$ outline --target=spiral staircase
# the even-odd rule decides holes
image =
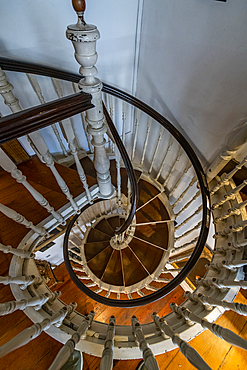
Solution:
[[[176,366],[182,361],[184,368],[215,369],[215,355],[203,355],[191,347],[188,342],[206,329],[215,335],[214,343],[225,340],[229,352],[233,345],[247,350],[244,316],[247,312],[244,295],[237,292],[247,286],[245,275],[246,253],[246,159],[243,154],[246,137],[246,123],[234,134],[225,150],[211,165],[207,173],[209,188],[200,163],[188,142],[165,118],[137,99],[106,84],[102,86],[104,104],[101,103],[101,86],[95,78],[94,62],[95,41],[98,37],[97,28],[88,29],[84,22],[81,9],[77,3],[78,23],[68,27],[67,37],[73,41],[83,76],[37,65],[0,58],[0,91],[13,114],[1,119],[1,133],[0,166],[6,171],[1,171],[1,262],[1,302],[2,328],[7,332],[1,336],[0,354],[3,368],[14,368],[13,357],[25,344],[27,355],[23,368],[32,369],[32,360],[43,368],[58,369],[65,365],[75,347],[84,354],[84,368],[96,369],[99,365],[97,357],[102,357],[100,369],[117,368],[135,369],[138,363],[130,360],[143,358],[148,370]],[[64,233],[64,262],[44,274],[35,255],[51,241],[55,242]],[[10,83],[17,71],[21,80],[38,98],[42,105],[23,111]],[[45,342],[38,363],[34,357],[31,339],[44,337],[43,331],[55,339],[53,352]],[[24,155],[18,138],[24,135],[36,155],[18,165],[13,153]],[[213,323],[227,310],[231,310],[231,322],[237,321],[242,325],[237,334],[231,324],[229,330]],[[215,246],[213,252],[205,245],[210,224],[210,207],[213,214]],[[46,103],[44,86],[49,77],[54,93],[54,102]],[[91,49],[87,57],[81,51],[85,29],[90,35]],[[44,129],[49,131],[59,150],[51,154],[49,139],[45,141]],[[25,330],[26,322],[18,309],[23,311],[34,324]],[[181,352],[174,363],[171,355],[178,346]],[[80,123],[76,125],[71,118],[76,113]],[[72,91],[73,95],[63,97],[65,91]],[[134,123],[130,131],[126,129],[128,122]],[[223,350],[224,345],[219,344],[219,358]],[[238,293],[238,304],[232,302]],[[83,92],[78,92],[78,83]],[[45,352],[51,353],[46,359]]]

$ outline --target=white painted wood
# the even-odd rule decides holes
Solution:
[[[238,303],[228,302],[224,300],[220,300],[204,295],[200,293],[191,293],[188,292],[184,293],[185,297],[193,301],[202,303],[202,304],[206,305],[217,306],[222,307],[227,310],[231,310],[241,315],[247,316],[247,305],[240,303]]]
[[[193,322],[199,323],[204,329],[208,329],[214,334],[218,337],[226,341],[231,344],[247,350],[247,341],[242,338],[231,331],[216,324],[208,322],[206,319],[202,319],[184,307],[181,308],[174,303],[172,303],[171,306],[172,310],[180,315]]]
[[[136,147],[138,132],[139,127],[140,123],[141,112],[138,108],[135,112],[136,115],[135,120],[135,130],[133,142],[132,149],[132,153],[131,158],[133,162],[134,160]]]
[[[67,309],[65,306],[64,309],[62,309],[58,312],[54,314],[51,318],[48,318],[44,319],[41,323],[37,323],[26,329],[22,331],[22,332],[0,347],[0,358],[14,350],[21,347],[37,337],[37,336],[41,334],[41,332],[46,330],[50,328],[50,326],[54,324],[60,326],[61,326],[62,322],[64,319],[67,313]]]
[[[237,150],[241,148],[246,142],[247,138],[247,122],[244,122],[241,126],[234,130],[234,135],[233,133],[229,136],[229,140],[224,150],[219,155],[216,159],[210,166],[207,172],[207,177],[208,181],[211,181],[220,171],[234,156]]]
[[[142,156],[140,164],[142,166],[144,162],[144,159],[146,154],[147,146],[149,138],[152,122],[152,119],[153,118],[149,117],[147,125],[147,129],[146,134],[145,141],[144,143]]]
[[[114,345],[115,325],[115,317],[111,316],[109,320],[109,325],[108,325],[106,337],[104,345],[104,349],[102,353],[102,357],[100,365],[100,370],[112,370],[113,368],[113,349]]]
[[[19,257],[24,258],[34,258],[35,256],[36,255],[32,252],[27,251],[14,248],[13,248],[9,245],[7,245],[7,246],[0,243],[0,251],[1,251],[5,253],[10,253]]]
[[[121,207],[121,179],[120,164],[121,158],[120,153],[115,143],[114,145],[114,149],[116,165],[117,175],[117,198],[118,206]]]
[[[242,221],[236,224],[233,224],[220,231],[217,231],[214,236],[217,240],[218,237],[226,237],[229,235],[227,234],[236,233],[242,231],[247,225],[247,220],[243,221]]]
[[[66,37],[71,40],[75,49],[75,57],[77,61],[81,66],[79,72],[85,77],[79,81],[79,88],[84,92],[92,94],[92,102],[95,107],[86,111],[86,120],[88,124],[87,131],[93,137],[92,144],[94,147],[94,165],[97,173],[97,177],[101,196],[109,198],[113,195],[114,191],[111,181],[110,170],[109,172],[110,162],[107,156],[105,145],[106,141],[104,138],[107,129],[104,119],[101,93],[102,87],[101,81],[95,77],[97,70],[94,65],[97,61],[96,42],[100,36],[99,32],[96,26],[90,25],[86,25],[85,21],[81,19],[82,14],[78,14],[78,21],[76,25],[67,26]]]
[[[8,82],[5,72],[0,68],[0,93],[3,97],[4,98],[4,102],[11,110],[14,113],[21,111],[22,109],[19,103],[19,101],[15,96],[12,91],[13,89],[13,85]]]
[[[78,327],[77,331],[73,333],[71,337],[64,345],[58,353],[55,359],[51,365],[48,370],[59,370],[68,360],[70,356],[73,352],[77,343],[79,342],[82,337],[86,335],[86,332],[90,326],[94,316],[94,312],[91,311],[88,315],[87,317],[82,317],[80,326]]]
[[[168,185],[170,178],[175,168],[177,161],[178,163],[183,153],[183,150],[181,146],[179,146],[175,159],[172,164],[170,168],[168,173],[166,175],[163,185],[163,187],[168,187],[169,189]]]
[[[26,276],[18,276],[12,277],[9,275],[7,276],[0,276],[0,284],[8,285],[11,284],[15,284],[20,285],[20,289],[23,290],[25,290],[30,284],[39,285],[46,282],[46,279],[45,279],[41,277],[35,277],[34,275]]]
[[[217,222],[222,221],[228,218],[233,215],[241,215],[241,210],[245,208],[247,204],[247,200],[243,202],[242,202],[235,206],[228,209],[228,211],[221,216],[214,219],[214,224],[219,223]]]
[[[203,208],[203,205],[200,206],[194,211],[193,212],[190,216],[186,218],[183,222],[175,226],[176,231],[177,230],[191,220],[193,217],[201,212]]]
[[[47,234],[47,230],[43,227],[35,226],[32,222],[25,219],[25,217],[13,210],[6,206],[2,204],[0,204],[0,211],[8,217],[17,222],[23,225],[27,228],[29,228],[33,230],[36,233],[42,236],[46,235]]]
[[[181,174],[175,183],[172,187],[171,191],[169,193],[169,198],[173,195],[178,186],[179,185],[183,178],[186,174],[192,167],[192,165],[189,159],[188,162]]]
[[[143,355],[143,359],[148,370],[159,370],[159,367],[157,362],[151,350],[148,346],[147,341],[144,336],[141,325],[135,316],[132,316],[131,320],[132,322],[132,329],[135,336],[139,344],[140,350],[141,350]]]
[[[22,184],[29,192],[38,203],[50,213],[53,215],[58,222],[64,225],[65,221],[61,215],[57,212],[54,209],[44,197],[27,181],[25,176],[22,173],[16,166],[12,160],[8,157],[2,149],[0,149],[0,164],[3,169],[11,174],[11,175],[17,182]]]
[[[198,353],[198,352],[189,345],[186,341],[182,340],[178,334],[173,331],[172,327],[168,325],[168,324],[164,318],[159,318],[158,314],[154,313],[152,315],[154,321],[160,330],[166,334],[164,335],[166,335],[172,339],[173,343],[177,345],[179,348],[181,352],[190,363],[196,368],[200,370],[211,370],[211,369]]]
[[[234,169],[227,174],[224,174],[222,177],[222,178],[217,184],[210,192],[210,194],[211,196],[217,192],[221,187],[225,185],[229,185],[229,181],[234,175],[237,171],[238,171],[246,164],[247,160],[247,156],[237,165],[236,165]]]
[[[183,191],[180,195],[178,199],[174,202],[173,207],[174,208],[176,207],[179,202],[183,199],[184,199],[185,195],[190,188],[194,185],[197,180],[197,177],[196,176],[192,178],[190,182]]]
[[[180,211],[175,214],[176,216],[176,218],[184,212],[195,200],[199,197],[201,193],[199,189],[194,196],[180,209]]]
[[[9,314],[19,309],[19,310],[23,310],[27,307],[34,307],[35,310],[38,310],[53,296],[46,293],[39,296],[33,297],[29,299],[23,299],[19,301],[11,301],[3,303],[0,304],[0,314],[1,316]]]
[[[247,184],[247,179],[246,179],[238,186],[229,192],[225,194],[223,198],[222,198],[218,201],[212,205],[212,210],[214,210],[221,206],[222,205],[226,202],[230,200],[234,200],[241,189],[245,187]]]
[[[170,135],[169,142],[165,153],[161,163],[160,168],[155,178],[157,181],[160,176],[162,171],[165,164],[165,163],[168,153],[171,149],[174,142],[174,140],[173,136]],[[161,127],[160,129],[160,134],[158,139],[158,143],[160,143],[160,141],[163,135],[164,129],[163,131]],[[154,156],[152,162],[154,161],[157,154],[158,149],[158,145],[155,150]]]
[[[187,236],[194,231],[200,228],[202,224],[202,221],[199,222],[193,227],[179,236],[175,238],[175,241],[177,241],[181,239],[186,236]]]
[[[68,187],[57,170],[52,156],[50,153],[46,144],[40,133],[37,131],[35,132],[34,132],[29,135],[31,138],[34,144],[41,155],[48,168],[51,170],[58,184],[62,191],[70,202],[75,212],[79,212],[79,210],[78,205],[77,205],[69,191]]]
[[[42,93],[42,91],[37,79],[35,75],[27,74],[27,76],[33,89],[37,96],[41,104],[45,104],[46,102]],[[54,133],[62,151],[65,156],[68,156],[68,154],[60,136],[59,132],[56,126],[56,124],[51,124],[51,127]]]

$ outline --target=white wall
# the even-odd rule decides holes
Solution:
[[[78,22],[70,0],[0,0],[0,55],[40,63],[69,70],[77,73],[80,67],[74,59],[72,43],[66,39],[65,34],[67,25]],[[87,4],[85,19],[88,23],[96,24],[101,34],[101,38],[96,45],[99,56],[97,64],[100,79],[131,92],[133,80],[137,15],[138,11],[138,0],[89,0]]]
[[[231,129],[240,124],[246,115],[247,111],[247,70],[246,66],[247,56],[247,0],[228,0],[224,2],[209,0],[178,0],[174,1],[162,0],[149,1],[144,0],[138,73],[137,80],[137,96],[171,119],[177,126],[181,126],[197,151],[204,164],[212,160],[224,142]]]

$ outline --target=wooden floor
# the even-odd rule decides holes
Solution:
[[[110,316],[114,313],[118,324],[129,324],[131,315],[135,314],[142,323],[151,321],[150,315],[154,310],[163,315],[169,312],[169,303],[175,301],[180,304],[183,300],[181,288],[177,288],[174,292],[159,301],[140,308],[124,309],[113,309],[96,303],[85,296],[73,284],[62,264],[56,270],[57,277],[65,281],[53,288],[62,291],[62,298],[66,304],[74,301],[78,302],[78,312],[87,313],[93,309],[96,314],[95,319],[108,322]],[[45,370],[49,367],[62,345],[54,340],[44,333],[29,344],[0,359],[0,369],[15,370]],[[213,335],[208,330],[189,342],[200,354],[213,370],[234,370],[247,368],[247,357],[245,351],[231,345]],[[7,174],[0,171],[0,202],[10,207],[21,213],[35,224],[45,218],[47,214],[43,208],[35,203],[27,191]],[[67,200],[60,192],[55,181],[49,174],[49,170],[35,159],[18,166],[27,177],[32,185],[45,196],[56,209],[60,208]],[[0,345],[11,339],[33,323],[21,311],[0,318]],[[16,247],[21,240],[28,231],[24,226],[15,223],[4,216],[0,214],[0,243]],[[185,369],[184,370],[194,369],[177,349],[156,357],[161,370]],[[228,311],[216,322],[247,339],[247,327],[245,318],[234,313]],[[58,166],[59,172],[63,174],[73,195],[78,195],[82,189],[78,176],[73,170]],[[121,361],[114,360],[114,370],[135,370],[140,360]],[[84,354],[84,370],[95,370],[100,369],[100,359],[89,355]],[[11,256],[0,252],[0,275],[7,276]],[[14,299],[8,286],[0,286],[0,303]],[[247,300],[240,292],[237,297],[237,301],[246,304]],[[89,179],[90,185],[94,183],[93,178]]]

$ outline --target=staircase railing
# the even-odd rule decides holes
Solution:
[[[154,323],[141,325],[134,317],[130,326],[113,325],[113,317],[109,325],[88,319],[75,311],[75,305],[66,306],[58,298],[58,294],[52,294],[39,274],[35,263],[31,257],[35,246],[45,232],[51,230],[57,222],[63,222],[60,218],[54,221],[50,218],[35,228],[31,222],[3,206],[2,210],[32,229],[19,246],[17,253],[7,246],[0,247],[4,252],[13,253],[9,276],[0,280],[4,284],[11,284],[16,301],[0,307],[4,315],[16,308],[23,309],[36,324],[20,336],[1,348],[1,356],[26,343],[28,337],[39,335],[43,329],[60,340],[62,335],[64,343],[74,335],[73,340],[79,336],[86,335],[78,343],[78,349],[97,355],[103,353],[104,363],[112,364],[112,357],[122,359],[140,357],[142,349],[146,365],[155,370],[156,366],[153,356],[173,348],[178,345],[185,356],[195,367],[208,369],[196,355],[192,355],[187,343],[182,341],[184,335],[189,339],[195,336],[202,328],[206,328],[230,343],[246,349],[246,341],[226,330],[207,321],[215,320],[225,309],[231,309],[246,316],[246,304],[231,303],[240,287],[246,288],[245,274],[246,256],[246,238],[245,234],[246,220],[245,202],[241,200],[241,192],[246,185],[246,179],[236,184],[235,175],[244,165],[246,160],[240,157],[236,167],[219,174],[210,183],[215,229],[215,248],[212,260],[208,268],[206,275],[197,280],[198,287],[194,293],[185,292],[186,300],[180,308],[172,304],[172,312],[160,320],[154,315]],[[177,173],[177,177],[172,177],[182,157],[177,147],[176,164],[172,160],[164,178],[156,162],[163,162],[169,154],[169,147],[174,146],[170,135],[163,144],[163,158],[159,157],[157,147],[149,148],[151,125],[157,137],[157,143],[162,143],[163,137],[160,130],[143,114],[136,111],[133,115],[138,123],[133,135],[124,132],[126,147],[133,152],[133,146],[128,147],[129,142],[135,146],[133,158],[134,168],[142,168],[144,179],[157,178],[153,183],[159,183],[158,178],[162,182],[174,208],[182,201],[181,195],[192,190],[192,195],[183,201],[181,208],[177,213],[184,209],[188,211],[193,204],[195,180],[193,175],[183,183],[184,187],[182,190],[180,183],[187,172]],[[180,244],[180,234],[176,235],[177,251],[170,260],[170,265],[188,252],[191,244],[195,244],[198,239],[204,245],[205,230],[187,243]],[[139,101],[134,100],[137,107],[147,113],[156,121],[160,120],[167,130],[173,134],[181,145],[184,144],[179,134],[164,119],[148,108],[143,107]],[[206,204],[208,200],[207,188],[199,165],[195,171],[198,176],[201,192],[205,191]],[[25,184],[25,180],[12,163],[5,157],[5,163],[10,172]],[[209,215],[204,203],[197,213],[205,216],[202,223],[208,229]],[[134,99],[123,93],[106,86],[105,91],[116,95],[120,94],[126,102]],[[186,212],[178,226],[182,227],[188,223],[191,215]],[[187,154],[195,168],[197,163],[190,148]],[[65,218],[63,210],[56,212],[64,219],[74,214],[76,210],[72,209]],[[140,150],[141,146],[152,160],[147,161]],[[147,134],[141,141],[138,132],[145,129]],[[59,356],[58,363],[67,359],[67,354]],[[85,197],[85,203],[77,203],[79,208],[89,202]],[[114,335],[114,350],[112,354],[113,337]],[[136,342],[142,343],[140,350]],[[152,292],[148,297],[153,294],[157,297],[157,292]],[[30,192],[34,190],[26,184]],[[111,104],[107,107],[110,113]],[[34,195],[40,199],[37,193]],[[181,277],[174,281],[180,281]],[[189,232],[190,228],[183,233]],[[109,350],[103,352],[104,348]]]

